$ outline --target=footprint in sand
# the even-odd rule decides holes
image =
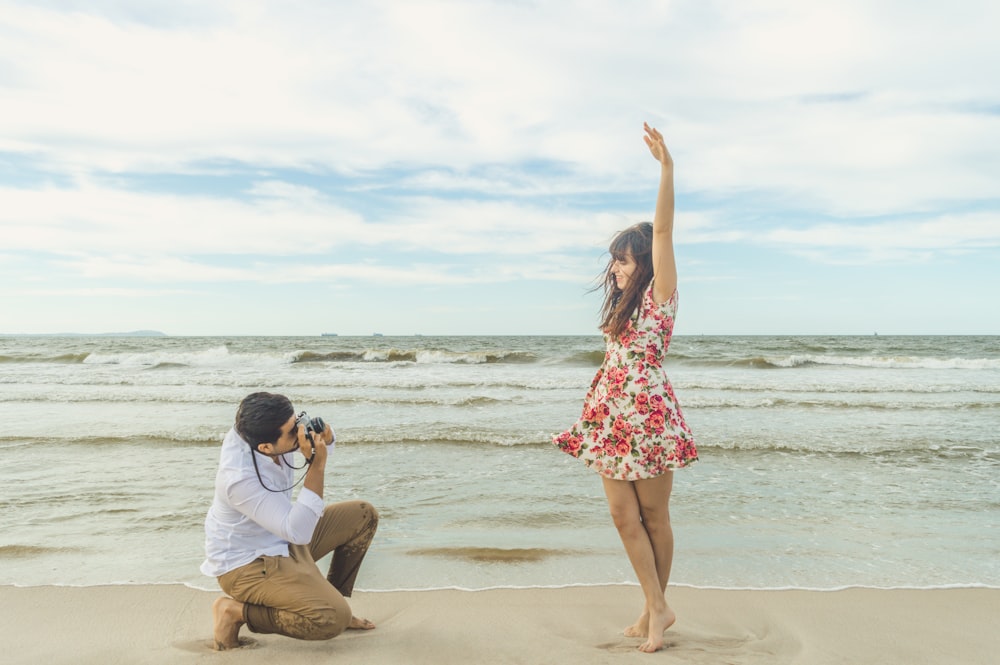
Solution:
[[[215,651],[214,646],[214,640],[210,639],[198,640],[178,642],[174,642],[172,646],[181,650],[196,653],[202,653],[206,651]],[[240,645],[237,649],[251,649],[259,647],[259,643],[256,639],[248,637],[239,637],[239,641]]]

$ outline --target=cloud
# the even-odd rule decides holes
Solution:
[[[913,220],[867,225],[847,224],[843,225],[823,224],[801,229],[773,229],[766,233],[765,241],[770,243],[829,248],[883,248],[936,250],[967,249],[982,249],[1000,247],[1000,226],[995,215],[978,213],[963,215],[949,214],[938,218],[926,220]]]
[[[7,256],[0,259],[8,283],[43,288],[113,289],[140,283],[164,293],[196,284],[408,284],[434,286],[590,281],[614,230],[651,216],[657,169],[641,141],[641,122],[648,120],[663,130],[677,165],[679,258],[704,285],[729,282],[748,272],[740,261],[755,250],[834,265],[920,264],[996,255],[999,212],[995,183],[1000,164],[995,64],[1000,55],[992,27],[1000,22],[1000,6],[980,0],[953,6],[924,2],[844,0],[836,4],[787,0],[639,2],[516,2],[491,0],[351,3],[253,2],[1,1],[3,39],[0,43],[0,244]],[[737,258],[717,275],[719,250]]]
[[[56,172],[182,172],[209,159],[280,168],[352,171],[423,165],[447,166],[458,174],[483,163],[512,164],[538,159],[571,165],[578,178],[537,178],[537,189],[567,189],[603,181],[619,188],[646,171],[638,129],[644,114],[665,128],[687,185],[696,191],[780,193],[800,206],[863,215],[938,207],[952,200],[990,197],[994,184],[984,170],[983,146],[1000,144],[1000,130],[992,114],[959,110],[997,106],[992,84],[968,62],[997,56],[983,26],[1000,14],[990,3],[977,3],[977,21],[954,32],[942,28],[960,19],[954,9],[923,4],[842,2],[836,5],[763,0],[745,3],[649,3],[638,18],[609,2],[582,5],[479,2],[253,4],[218,3],[212,11],[157,4],[141,13],[121,2],[79,7],[72,13],[19,4],[6,7],[5,112],[0,120],[1,150],[34,155]],[[442,169],[424,171],[411,186],[490,189],[489,177],[459,176],[449,185]],[[914,57],[933,42],[934,59]],[[501,176],[499,194],[512,183]]]
[[[516,202],[467,199],[443,199],[426,196],[400,196],[382,201],[392,207],[377,218],[364,218],[362,213],[339,205],[313,188],[276,181],[252,183],[244,198],[233,198],[126,191],[101,185],[88,185],[78,188],[0,189],[6,207],[0,214],[0,229],[7,249],[68,254],[125,251],[155,254],[257,254],[281,256],[318,253],[353,245],[385,245],[392,250],[428,250],[450,254],[481,253],[498,254],[534,253],[593,247],[627,219],[622,215],[605,212],[585,213],[570,209],[560,211]]]
[[[317,203],[311,198],[269,196],[250,201],[203,196],[191,196],[127,191],[98,185],[85,185],[79,188],[1,189],[0,194],[6,205],[0,216],[0,227],[6,248],[60,254],[138,252],[156,255],[171,253],[222,254],[297,254],[326,249],[334,245],[341,234],[362,236],[360,216],[326,202]]]

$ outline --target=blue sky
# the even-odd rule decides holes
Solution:
[[[1000,44],[994,35],[1000,16],[996,3],[845,0],[836,3],[795,0],[616,2],[447,1],[381,2],[160,1],[0,2],[0,333],[108,332],[153,329],[176,335],[589,334],[596,332],[599,295],[588,291],[606,261],[606,247],[615,230],[651,217],[659,169],[642,142],[643,120],[660,128],[676,161],[680,334],[1000,334]]]

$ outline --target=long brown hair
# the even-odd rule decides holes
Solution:
[[[620,336],[627,326],[630,319],[639,308],[646,290],[653,277],[652,252],[652,223],[642,222],[620,231],[611,242],[609,249],[610,258],[602,280],[602,284],[595,288],[603,288],[605,295],[601,313],[601,329],[614,337]],[[618,288],[612,269],[615,261],[623,259],[627,256],[632,256],[636,264],[636,268],[624,290]]]

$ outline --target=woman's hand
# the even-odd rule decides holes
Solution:
[[[660,132],[656,129],[644,122],[644,129],[646,133],[644,139],[653,157],[665,167],[673,167],[673,161],[671,156],[665,145],[664,140]]]

